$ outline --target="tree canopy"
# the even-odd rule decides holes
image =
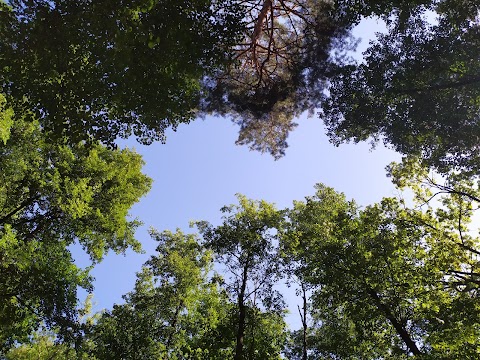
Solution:
[[[236,342],[234,356],[234,360],[261,358],[262,352],[257,349],[255,343],[262,336],[252,331],[246,336],[249,329],[248,322],[253,322],[251,330],[258,328],[257,321],[268,320],[268,316],[262,315],[259,310],[261,305],[272,316],[280,319],[284,304],[283,300],[279,292],[274,289],[280,275],[280,263],[278,259],[278,240],[275,236],[274,230],[279,227],[283,215],[273,205],[264,201],[256,202],[248,199],[242,195],[238,195],[239,205],[226,206],[221,210],[225,214],[222,225],[215,227],[205,222],[196,223],[206,242],[206,246],[213,250],[221,264],[225,266],[225,274],[230,277],[228,287],[232,296],[232,301],[236,302],[235,317],[235,332]],[[272,339],[264,344],[271,347],[266,349],[262,348],[270,359],[276,359],[280,354],[279,339]],[[259,330],[266,335],[264,330]]]
[[[0,143],[0,269],[2,275],[0,281],[0,349],[26,337],[43,322],[48,327],[60,327],[62,336],[71,336],[70,332],[75,329],[77,313],[77,286],[92,291],[92,280],[87,269],[82,269],[74,264],[70,247],[75,244],[82,247],[94,263],[101,260],[106,251],[124,252],[127,248],[140,249],[140,244],[134,237],[135,230],[140,223],[137,219],[128,219],[128,212],[131,206],[149,190],[151,180],[141,173],[142,161],[139,155],[129,150],[109,150],[98,144],[87,146],[82,143],[72,146],[49,143],[37,122],[29,122],[16,119],[8,131],[5,143]]]
[[[240,126],[238,142],[279,158],[286,150],[288,133],[295,127],[294,118],[305,111],[315,112],[319,109],[332,141],[337,144],[346,141],[381,140],[401,153],[422,156],[427,164],[442,172],[453,168],[478,173],[478,17],[479,5],[474,1],[444,0],[391,1],[309,0],[218,1],[214,0],[179,1],[143,0],[96,3],[88,1],[27,1],[15,0],[0,4],[0,83],[4,94],[16,113],[29,113],[38,119],[43,129],[55,138],[67,137],[73,143],[80,140],[98,140],[112,147],[117,138],[133,135],[144,144],[165,139],[165,129],[211,113],[229,117]],[[356,43],[351,35],[353,27],[368,16],[386,20],[387,28],[367,49],[363,62],[354,62],[350,55]]]
[[[323,108],[322,116],[333,142],[337,144],[351,139],[356,142],[369,139],[381,140],[401,153],[421,157],[425,164],[443,172],[454,170],[478,174],[479,114],[479,33],[480,29],[478,14],[480,8],[476,1],[447,1],[413,3],[387,20],[387,33],[379,36],[365,52],[363,62],[344,67],[340,73],[331,79],[330,97]]]
[[[311,288],[311,330],[309,334],[309,351],[313,358],[342,359],[364,358],[369,359],[406,359],[412,355],[428,359],[457,359],[478,357],[478,295],[477,291],[478,239],[465,232],[472,213],[471,199],[464,195],[452,192],[444,196],[442,206],[435,211],[427,204],[425,209],[409,208],[396,198],[387,198],[362,210],[333,189],[320,185],[315,196],[306,198],[306,202],[297,202],[290,216],[291,225],[285,235],[285,240],[305,264],[299,269]],[[421,197],[427,189],[418,186],[414,191]]]
[[[473,0],[334,0],[195,0],[191,1],[143,0],[97,2],[85,0],[0,0],[0,355],[9,358],[29,358],[34,353],[43,358],[142,359],[331,359],[467,359],[480,357],[479,287],[480,283],[480,240],[471,225],[479,205],[480,4]],[[413,206],[399,197],[389,197],[363,208],[328,186],[317,184],[315,195],[294,203],[291,209],[277,210],[273,204],[238,196],[238,204],[223,207],[220,226],[204,221],[195,222],[200,234],[151,230],[151,235],[158,243],[156,253],[142,266],[133,290],[124,296],[124,302],[82,324],[77,289],[94,290],[90,269],[110,251],[142,250],[134,235],[141,221],[129,217],[129,210],[149,189],[152,181],[142,173],[143,160],[134,150],[118,149],[116,140],[134,135],[143,144],[165,139],[165,130],[211,113],[229,117],[240,126],[238,142],[278,158],[284,154],[289,132],[295,127],[294,118],[304,111],[319,112],[332,142],[382,141],[404,155],[402,162],[388,166],[388,174],[399,189],[407,188],[413,195]],[[384,20],[387,30],[370,43],[362,61],[353,61],[350,55],[355,46],[351,29],[367,16]],[[286,278],[299,284],[301,330],[287,331],[285,303],[277,285]],[[83,249],[93,266],[80,269],[72,254],[72,246]]]
[[[240,291],[241,284],[228,284],[219,275],[212,271],[214,263],[213,258],[221,255],[211,250],[211,246],[194,234],[184,234],[178,229],[176,233],[151,231],[151,235],[158,241],[157,252],[144,266],[138,274],[134,290],[123,297],[127,303],[114,306],[113,310],[103,313],[87,338],[93,345],[89,353],[97,359],[150,359],[154,358],[169,359],[224,359],[234,357],[238,359],[278,359],[286,334],[283,313],[260,308],[259,304],[250,300],[255,297]],[[240,331],[242,336],[242,344],[247,350],[238,353],[238,335]],[[231,266],[225,260],[219,259],[218,266]],[[251,237],[256,233],[245,230],[241,235]],[[266,295],[257,288],[258,298],[263,299]],[[254,270],[248,269],[250,277],[255,277]]]
[[[263,1],[241,1],[244,25],[240,30],[240,40],[232,49],[232,58],[228,66],[206,82],[206,96],[203,103],[206,110],[232,117],[233,121],[241,125],[237,144],[248,145],[252,149],[270,153],[277,159],[282,156],[287,145],[287,135],[295,127],[294,118],[306,110],[313,111],[320,104],[329,79],[335,72],[339,57],[344,56],[346,51],[352,49],[354,44],[348,33],[352,25],[345,17],[341,19],[335,15],[337,9],[335,2],[320,0],[265,0]]]
[[[43,130],[56,138],[68,137],[72,143],[82,140],[97,140],[112,146],[118,137],[127,137],[133,134],[142,143],[150,143],[155,140],[164,140],[165,129],[193,119],[200,95],[200,82],[202,78],[221,66],[227,59],[225,50],[232,43],[235,33],[236,6],[227,1],[218,3],[207,0],[183,1],[153,1],[147,0],[98,2],[86,1],[32,1],[15,0],[0,3],[0,83],[13,109],[21,115],[27,110],[39,120]],[[217,10],[221,3],[222,11]]]
[[[99,315],[83,337],[79,355],[86,354],[97,359],[148,359],[154,357],[173,359],[276,359],[285,356],[290,359],[404,359],[414,357],[425,359],[454,359],[477,358],[480,353],[478,342],[480,328],[478,306],[480,239],[470,231],[469,222],[474,214],[475,193],[462,193],[463,183],[449,191],[436,187],[425,172],[417,171],[413,177],[405,177],[404,165],[391,166],[392,177],[403,186],[409,183],[418,203],[410,208],[399,198],[384,198],[381,202],[362,208],[331,188],[318,183],[315,195],[294,203],[293,208],[279,211],[265,201],[257,202],[239,196],[239,204],[224,208],[226,215],[219,227],[203,222],[197,223],[202,235],[151,231],[158,244],[157,251],[138,273],[135,288],[124,297],[125,302]],[[284,320],[285,306],[275,287],[291,268],[302,282],[304,307],[303,332],[294,331],[288,334]],[[214,264],[225,269],[225,279],[213,271]],[[439,197],[439,205],[432,206],[432,196]],[[37,341],[44,343],[49,340],[40,337]]]
[[[227,309],[223,307],[225,300],[218,288],[217,283],[209,281],[209,273],[212,267],[212,255],[199,242],[197,236],[184,234],[178,229],[176,233],[151,231],[151,235],[158,242],[157,254],[150,258],[138,274],[134,290],[124,296],[126,303],[121,305],[115,305],[112,311],[102,314],[91,336],[94,346],[93,355],[99,359],[147,359],[158,358],[162,359],[205,358],[214,349],[209,349],[204,344],[203,338],[213,331],[226,316]]]

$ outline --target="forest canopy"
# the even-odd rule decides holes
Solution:
[[[0,84],[9,104],[20,114],[31,113],[41,124],[43,130],[56,138],[65,136],[73,142],[98,140],[112,147],[118,137],[135,136],[142,144],[165,139],[165,130],[212,113],[228,117],[240,126],[238,143],[280,158],[286,151],[288,135],[296,125],[293,119],[303,112],[319,113],[333,142],[379,140],[403,154],[421,156],[427,165],[445,173],[452,169],[478,173],[478,136],[479,9],[476,1],[445,0],[389,1],[310,0],[218,1],[214,0],[98,2],[84,1],[29,1],[13,0],[0,4]],[[351,30],[366,17],[375,17],[386,22],[386,32],[371,43],[363,61],[353,61],[351,55],[356,43]]]
[[[480,356],[478,299],[479,279],[479,237],[470,234],[468,225],[473,215],[472,205],[478,201],[478,188],[469,196],[462,194],[459,188],[446,192],[412,182],[412,189],[417,199],[416,206],[408,207],[399,198],[384,198],[378,203],[362,208],[332,188],[317,183],[315,194],[293,204],[291,208],[280,210],[265,201],[253,201],[239,194],[237,204],[224,207],[222,223],[216,227],[204,221],[195,222],[200,234],[151,230],[151,236],[157,243],[156,251],[138,273],[134,289],[123,297],[125,302],[97,315],[87,325],[75,348],[50,342],[47,348],[91,359],[147,359],[158,358],[181,359],[407,359],[413,356],[423,359],[472,359]],[[286,325],[283,295],[278,286],[286,279],[298,290],[297,295],[304,299],[303,308],[299,308],[303,329],[291,331]],[[26,353],[49,341],[49,334],[39,332],[33,342],[7,352],[7,359],[14,359],[16,354]],[[442,205],[435,209],[423,198],[436,190]]]
[[[60,328],[59,336],[70,340],[78,334],[78,287],[92,292],[92,279],[89,274],[90,268],[83,269],[74,264],[71,246],[76,244],[86,252],[94,264],[101,261],[107,251],[123,252],[128,248],[138,251],[142,248],[134,235],[141,221],[128,218],[129,209],[150,189],[151,179],[141,173],[143,162],[139,154],[129,150],[110,150],[97,143],[87,147],[83,142],[73,146],[48,142],[37,121],[10,120],[14,113],[7,107],[0,115],[5,132],[4,142],[0,143],[0,282],[0,351],[18,342],[26,341],[31,333],[42,323],[51,328]]]
[[[85,359],[346,359],[474,359],[480,357],[479,287],[480,243],[473,221],[480,204],[480,124],[480,6],[476,0],[227,0],[132,0],[110,1],[70,0],[0,0],[0,358]],[[319,116],[332,143],[378,141],[404,155],[401,162],[388,165],[388,175],[399,190],[409,189],[413,202],[390,196],[364,208],[327,185],[316,184],[315,194],[282,210],[268,202],[237,195],[237,203],[222,207],[220,224],[196,220],[196,231],[149,231],[157,249],[139,270],[134,287],[113,308],[92,315],[79,301],[79,288],[92,293],[94,281],[90,271],[110,252],[142,251],[135,233],[142,222],[130,216],[131,209],[150,189],[152,180],[142,172],[143,160],[135,151],[119,147],[119,140],[133,137],[143,144],[166,140],[166,131],[204,116],[219,115],[239,125],[238,143],[279,158],[286,153],[288,135],[296,126],[295,119],[305,111]],[[385,22],[385,31],[371,41],[361,60],[353,60],[355,26],[370,17]],[[298,307],[301,329],[288,328],[282,282],[295,289],[301,303]],[[92,265],[84,268],[75,264],[74,247],[85,252]]]

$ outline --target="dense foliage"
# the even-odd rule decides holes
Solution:
[[[231,43],[235,33],[235,6],[228,10],[229,1],[224,3],[221,15],[217,10],[219,5],[209,0],[181,1],[152,1],[148,0],[95,2],[83,0],[61,1],[32,1],[14,0],[7,3],[0,2],[0,86],[17,113],[24,113],[27,109],[39,120],[44,131],[58,139],[65,135],[73,142],[94,139],[112,146],[118,137],[128,137],[133,133],[143,144],[164,139],[164,130],[192,120],[200,94],[200,80],[224,63],[226,57],[224,49]]]
[[[421,156],[427,165],[444,172],[454,168],[478,173],[478,138],[479,6],[476,1],[444,0],[390,1],[310,0],[231,0],[227,1],[207,0],[184,1],[142,0],[119,2],[14,0],[0,3],[0,87],[17,113],[35,115],[44,130],[54,138],[66,136],[73,143],[82,140],[98,140],[112,146],[117,138],[133,135],[144,144],[165,139],[165,130],[203,115],[214,113],[229,117],[241,127],[237,144],[247,144],[253,149],[270,153],[277,158],[284,154],[289,132],[295,127],[294,118],[303,112],[321,110],[320,114],[334,143],[380,139],[402,153]],[[356,62],[349,56],[355,45],[351,30],[365,17],[376,17],[386,21],[387,31],[370,44],[362,61]]]
[[[319,185],[316,195],[296,204],[290,217],[292,222],[285,238],[297,247],[296,254],[302,259],[306,282],[312,286],[311,303],[311,322],[310,344],[313,358],[401,359],[413,355],[429,359],[451,359],[474,358],[479,356],[478,296],[476,283],[478,240],[464,233],[471,211],[469,198],[453,194],[444,198],[444,206],[435,213],[428,206],[424,211],[408,208],[398,199],[386,198],[380,203],[361,210],[332,189]]]
[[[316,0],[274,0],[252,1],[237,1],[242,4],[244,26],[240,30],[240,41],[232,49],[232,58],[227,67],[205,82],[206,88],[206,96],[202,103],[206,111],[230,116],[241,127],[237,144],[248,144],[251,149],[271,153],[276,159],[284,155],[289,132],[295,127],[294,118],[308,109],[311,113],[321,102],[328,84],[328,79],[336,73],[338,64],[349,50],[353,49],[355,44],[349,33],[353,23],[349,17],[336,17],[338,4],[334,1]]]
[[[284,305],[281,294],[273,288],[281,275],[278,258],[278,238],[271,232],[278,227],[282,219],[282,213],[276,210],[273,205],[264,201],[256,202],[239,195],[239,205],[234,205],[221,208],[225,214],[222,225],[215,227],[205,222],[197,223],[208,247],[212,249],[221,264],[225,266],[224,273],[230,278],[226,285],[235,303],[235,335],[236,339],[234,360],[249,359],[260,359],[266,357],[273,359],[278,357],[281,346],[281,337],[270,339],[271,345],[268,341],[263,345],[270,347],[257,349],[256,345],[251,342],[257,342],[257,337],[262,338],[261,333],[265,336],[268,332],[261,328],[255,333],[247,334],[249,327],[253,329],[262,323],[262,317],[269,315],[280,319]],[[264,309],[265,315],[259,312],[260,307]],[[254,319],[248,319],[248,315],[254,316]],[[249,326],[248,321],[255,323]]]
[[[421,1],[419,5],[414,2],[387,20],[387,33],[381,35],[373,42],[365,53],[363,62],[344,67],[338,75],[332,78],[330,97],[321,114],[333,141],[337,144],[351,139],[356,142],[369,139],[382,140],[399,152],[422,157],[426,165],[431,166],[442,172],[447,172],[453,169],[479,174],[479,145],[480,53],[480,5],[475,1],[444,0],[440,1]]]
[[[473,214],[472,202],[477,193],[463,194],[460,186],[434,195],[434,188],[418,181],[423,175],[419,172],[408,180],[397,165],[391,168],[396,181],[410,183],[420,206],[409,208],[400,199],[388,198],[362,209],[343,195],[321,184],[316,186],[316,194],[284,211],[278,211],[270,204],[239,197],[239,204],[225,207],[224,223],[216,227],[204,222],[197,223],[203,235],[152,231],[152,235],[158,242],[157,252],[143,267],[133,291],[125,296],[125,302],[98,316],[80,349],[94,359],[150,359],[155,357],[173,359],[275,359],[285,356],[290,359],[406,359],[413,356],[425,359],[462,359],[478,357],[480,332],[478,291],[480,282],[479,255],[479,239],[469,232],[468,224]],[[307,302],[303,311],[299,308],[305,328],[300,331],[288,332],[284,321],[285,307],[281,294],[276,288],[289,273],[302,281],[300,294]],[[436,210],[424,197],[442,196]],[[213,270],[215,265],[224,269],[225,279]]]
[[[175,234],[167,231],[160,233],[153,231],[150,235],[159,242],[156,255],[152,256],[137,275],[135,289],[124,297],[126,304],[116,305],[113,310],[102,314],[92,333],[89,337],[94,345],[90,353],[98,359],[151,359],[155,358],[182,359],[224,359],[233,357],[240,359],[278,359],[286,335],[282,312],[260,307],[258,300],[264,300],[268,295],[261,292],[258,287],[246,293],[246,285],[225,283],[219,275],[213,272],[213,257],[216,253],[208,249],[212,247],[193,234],[187,235],[178,230]],[[244,254],[237,253],[238,257],[251,258],[261,256],[261,253],[249,254],[247,249]],[[244,235],[261,242],[267,242],[265,238],[256,238],[254,232],[249,233],[244,231]],[[252,269],[247,269],[250,276],[260,266],[252,261]],[[232,268],[232,275],[236,265],[226,261],[220,261],[221,264]],[[230,225],[226,225],[232,234],[236,231]],[[260,278],[248,282],[258,285]],[[264,222],[258,221],[262,227],[268,226]],[[243,277],[233,281],[242,281]]]
[[[265,359],[474,359],[480,357],[480,241],[471,225],[480,202],[479,91],[480,5],[475,0],[332,0],[208,0],[178,1],[156,0],[105,1],[69,0],[0,1],[0,357],[8,359]],[[391,164],[387,172],[399,189],[407,188],[414,196],[413,206],[396,197],[363,208],[326,185],[316,185],[316,194],[281,211],[269,203],[238,196],[238,204],[223,207],[221,225],[197,221],[198,234],[150,231],[159,246],[137,275],[136,287],[123,297],[125,301],[84,321],[77,295],[79,287],[92,292],[91,267],[82,269],[73,262],[72,247],[84,250],[95,266],[109,250],[119,253],[142,248],[134,235],[140,221],[129,218],[129,210],[148,190],[152,181],[141,172],[142,158],[133,151],[116,147],[116,139],[133,135],[143,144],[165,139],[165,130],[207,114],[228,116],[241,127],[238,142],[280,158],[283,154],[297,114],[319,110],[332,142],[380,140],[406,156],[400,164]],[[355,43],[351,35],[352,28],[367,16],[385,20],[387,30],[370,43],[362,61],[355,62],[348,56]],[[286,307],[280,287],[284,282],[297,288],[301,329],[289,331],[285,321]]]
[[[47,141],[37,122],[29,122],[18,119],[12,123],[7,122],[11,112],[4,110],[2,117],[4,128],[8,129],[0,148],[0,349],[18,340],[23,340],[43,322],[49,327],[60,327],[62,336],[71,337],[76,326],[77,310],[77,286],[90,291],[92,287],[89,269],[81,269],[72,261],[71,246],[76,244],[82,247],[94,263],[100,261],[106,251],[124,252],[129,247],[139,251],[141,245],[134,239],[134,232],[139,224],[138,220],[128,218],[128,210],[150,188],[150,179],[141,173],[142,161],[139,155],[129,150],[109,150],[97,144],[87,146],[79,142],[76,146],[54,145]]]

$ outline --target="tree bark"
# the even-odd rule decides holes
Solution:
[[[39,196],[35,196],[25,200],[16,208],[1,218],[0,219],[0,224],[3,225],[9,220],[16,214],[20,211],[24,209],[26,207],[32,204],[35,200],[39,199]]]
[[[265,0],[254,27],[254,31],[251,37],[252,43],[253,46],[257,41],[263,26],[263,23],[266,17],[268,12],[272,5],[272,0]]]
[[[166,347],[167,355],[171,345],[173,339],[173,335],[174,335],[176,331],[176,327],[178,320],[178,319],[180,312],[184,305],[184,301],[182,299],[179,304],[177,306],[175,310],[175,312],[170,325],[171,331],[169,335],[168,336],[166,343]],[[169,358],[166,355],[165,359]]]
[[[306,292],[304,284],[302,283],[302,288],[303,308],[302,324],[303,326],[303,340],[302,338],[303,353],[302,360],[307,360],[307,329],[308,331],[307,322],[307,303]]]
[[[238,295],[238,308],[239,312],[238,323],[238,327],[236,339],[236,348],[235,353],[234,360],[243,360],[243,351],[246,313],[245,298],[246,287],[248,278],[248,259],[244,266],[242,276],[242,281],[239,294]]]

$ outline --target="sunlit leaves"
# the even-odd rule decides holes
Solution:
[[[409,354],[422,355],[432,359],[477,356],[479,349],[472,343],[472,339],[479,336],[477,321],[477,295],[478,242],[464,232],[471,214],[465,213],[458,219],[458,195],[453,192],[444,194],[443,206],[436,213],[428,209],[409,209],[400,201],[390,198],[361,210],[354,207],[343,196],[324,186],[319,186],[315,197],[310,198],[304,203],[298,203],[290,214],[291,224],[284,236],[286,244],[293,247],[301,265],[297,270],[312,288],[313,341],[310,351],[320,356],[346,358],[405,358]],[[459,323],[466,323],[465,327],[459,330]],[[458,311],[462,306],[469,310]]]
[[[43,322],[48,327],[59,327],[59,336],[71,340],[76,329],[77,311],[77,286],[92,291],[92,284],[87,269],[81,269],[74,263],[70,247],[75,244],[81,245],[94,263],[100,261],[108,250],[122,252],[129,248],[140,250],[140,243],[133,238],[135,230],[140,222],[128,218],[130,208],[150,187],[150,179],[141,173],[142,161],[139,155],[129,150],[109,150],[97,144],[87,146],[83,143],[70,146],[63,144],[52,144],[46,140],[37,122],[25,122],[17,119],[10,130],[10,137],[0,148],[0,267],[2,275],[0,282],[0,315],[2,319],[0,330],[0,347],[11,345],[15,340],[23,340]]]

